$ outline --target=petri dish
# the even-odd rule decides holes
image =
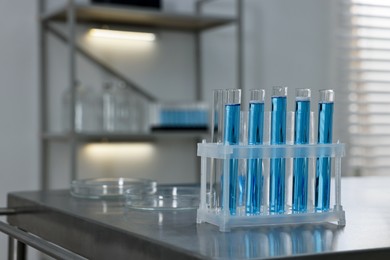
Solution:
[[[197,186],[179,186],[175,185],[169,186],[164,185],[162,186],[157,186],[157,189],[153,192],[145,192],[141,193],[135,190],[130,189],[125,191],[126,206],[130,208],[136,209],[147,210],[183,210],[196,209],[199,207],[200,193],[200,188]]]
[[[136,193],[151,193],[155,192],[157,184],[155,181],[150,180],[146,179],[132,178],[127,178],[121,177],[119,178],[92,178],[88,179],[76,180],[72,181],[70,193],[75,197],[93,199],[106,199],[123,198],[126,190],[132,191]]]

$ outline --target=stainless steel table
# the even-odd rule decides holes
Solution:
[[[101,201],[73,198],[68,191],[30,192],[16,192],[8,195],[8,208],[27,207],[34,210],[8,216],[8,222],[12,225],[89,259],[264,259],[274,257],[287,258],[292,257],[296,259],[300,258],[335,259],[390,259],[390,178],[371,178],[343,178],[342,183],[342,203],[346,212],[347,225],[342,228],[330,223],[263,227],[249,229],[245,228],[234,229],[229,233],[220,233],[218,228],[209,224],[196,224],[196,211],[143,211],[126,209],[121,201]]]

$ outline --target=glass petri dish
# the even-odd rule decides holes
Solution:
[[[81,198],[96,199],[106,199],[123,198],[126,190],[132,191],[136,193],[151,193],[155,192],[157,184],[155,181],[150,180],[146,179],[130,178],[93,178],[89,179],[75,180],[71,182],[71,188],[70,192],[73,196]]]
[[[190,186],[174,186],[176,185],[168,186],[157,186],[157,189],[153,192],[148,192],[140,193],[135,190],[126,190],[125,194],[126,204],[127,207],[135,209],[148,210],[181,210],[196,209],[199,207],[200,191],[200,187]]]

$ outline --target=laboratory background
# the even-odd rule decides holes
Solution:
[[[210,137],[211,113],[214,89],[242,89],[242,105],[249,102],[251,89],[265,89],[265,111],[270,111],[273,86],[287,86],[288,111],[294,111],[295,88],[310,89],[312,94],[311,109],[316,116],[318,112],[319,90],[333,89],[335,95],[333,125],[333,141],[346,144],[346,155],[342,159],[341,171],[342,179],[371,177],[388,178],[390,167],[390,2],[377,0],[211,0],[160,0],[157,6],[138,6],[155,1],[133,1],[129,4],[87,0],[61,1],[0,0],[0,167],[1,171],[0,192],[0,207],[7,207],[7,193],[22,191],[69,189],[71,181],[76,179],[125,177],[151,179],[160,184],[200,184],[200,158],[197,154],[197,143]],[[181,22],[167,16],[150,21],[145,18],[140,26],[117,22],[126,19],[126,14],[119,11],[110,18],[113,22],[109,24],[78,20],[70,27],[65,17],[71,13],[55,11],[71,4],[78,5],[96,4],[165,13],[191,17],[197,14],[221,18],[204,25]],[[7,259],[8,237],[0,233],[0,259]],[[29,259],[47,259],[34,249],[28,248]],[[123,111],[114,114],[115,109]],[[390,239],[387,234],[387,248]]]

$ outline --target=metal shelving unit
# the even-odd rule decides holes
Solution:
[[[196,63],[195,70],[196,99],[201,100],[201,80],[202,76],[201,65],[201,33],[207,30],[234,23],[237,25],[237,86],[243,86],[243,77],[242,10],[242,0],[236,0],[237,6],[237,16],[233,17],[205,15],[201,14],[202,6],[213,0],[197,0],[196,5],[197,13],[193,15],[170,13],[122,6],[102,5],[82,5],[74,3],[74,0],[67,0],[67,5],[51,12],[45,12],[45,0],[39,0],[40,20],[40,36],[39,40],[40,52],[40,93],[41,103],[40,112],[41,118],[40,122],[41,142],[40,148],[41,182],[41,189],[45,190],[49,187],[48,156],[48,146],[51,141],[67,141],[70,145],[70,171],[71,179],[77,179],[77,147],[79,143],[101,141],[151,141],[160,138],[191,138],[205,135],[202,131],[191,131],[168,133],[134,134],[86,133],[81,134],[76,132],[74,123],[75,109],[75,88],[73,87],[71,93],[71,113],[72,117],[71,124],[71,130],[68,134],[48,132],[47,112],[48,106],[47,60],[48,56],[47,49],[48,41],[47,36],[49,32],[61,41],[67,44],[69,59],[68,74],[69,86],[76,86],[76,54],[80,54],[114,77],[124,82],[147,100],[156,101],[157,99],[104,61],[100,60],[83,47],[75,42],[75,28],[77,24],[116,25],[156,29],[161,30],[172,30],[186,32],[192,32],[195,36],[195,43],[194,58]],[[67,33],[63,33],[52,26],[52,22],[61,22],[66,24]]]

